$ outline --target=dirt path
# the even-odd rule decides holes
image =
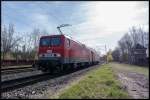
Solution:
[[[118,73],[118,75],[119,79],[124,86],[127,90],[130,96],[131,96],[136,99],[149,98],[149,88],[148,90],[149,86],[148,80],[149,79],[145,78],[146,77],[142,75],[137,73],[133,73],[129,72],[131,73]]]
[[[121,71],[121,67],[126,67],[125,66],[121,66],[121,64],[112,64],[112,67],[116,73],[116,74],[118,78],[121,82],[123,86],[123,88],[127,90],[130,96],[135,99],[145,99],[149,98],[149,78],[143,74],[141,74],[137,72],[135,72],[131,70],[129,71],[130,70],[126,70],[123,68],[122,69]],[[118,70],[116,66],[119,66],[120,67],[119,70]]]

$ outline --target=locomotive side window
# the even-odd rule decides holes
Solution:
[[[49,46],[50,44],[50,39],[48,38],[43,38],[41,39],[40,40],[40,46]]]
[[[61,42],[60,37],[54,37],[52,38],[51,39],[51,46],[57,46],[61,44]]]
[[[67,47],[70,47],[70,41],[71,40],[67,39]]]

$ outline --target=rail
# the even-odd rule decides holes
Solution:
[[[17,88],[22,87],[28,84],[32,84],[38,81],[40,81],[46,78],[50,77],[48,73],[46,74],[42,74],[30,76],[16,79],[4,81],[1,82],[1,91],[4,92],[12,90]]]
[[[2,68],[1,71],[12,70],[25,69],[34,68],[31,66],[27,67],[20,67],[8,68]]]

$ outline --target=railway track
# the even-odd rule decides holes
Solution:
[[[4,81],[1,82],[1,91],[4,92],[12,90],[18,88],[22,87],[29,84],[32,84],[38,81],[38,82],[44,80],[42,79],[46,79],[46,78],[50,77],[48,73],[44,74],[42,74],[30,76],[16,79]]]
[[[11,74],[25,72],[30,71],[34,71],[34,68],[30,66],[31,67],[23,67],[13,68],[9,68],[1,69],[1,74],[4,74],[2,75],[7,74]]]
[[[11,70],[24,69],[28,68],[32,68],[32,66],[28,66],[30,67],[18,67],[6,68],[2,68],[1,71]]]
[[[61,73],[50,75],[50,73],[41,74],[29,76],[27,77],[19,78],[10,80],[2,81],[1,84],[1,90],[2,92],[6,92],[12,90],[23,87],[24,86],[36,83],[37,82],[44,81],[50,79],[55,78],[59,76],[64,75],[71,72],[71,71],[66,72],[68,73]]]
[[[4,92],[10,91],[15,89],[23,87],[27,85],[33,84],[38,82],[45,81],[49,79],[51,79],[61,76],[72,73],[76,72],[75,73],[79,71],[80,70],[84,70],[85,69],[85,71],[88,67],[87,68],[78,69],[70,71],[58,73],[56,74],[50,75],[50,73],[40,74],[26,77],[15,79],[4,81],[1,82],[1,91]]]

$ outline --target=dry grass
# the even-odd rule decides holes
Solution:
[[[122,64],[113,62],[112,64],[111,62],[111,67],[116,70],[121,71],[126,71],[140,73],[138,74],[143,74],[148,77],[149,75],[149,67],[139,66],[126,64]]]
[[[121,85],[117,79],[116,81],[116,78],[113,72],[110,64],[105,64],[107,65],[104,65],[95,70],[89,72],[82,80],[77,83],[73,85],[68,89],[63,91],[58,97],[60,99],[85,99],[96,98],[94,99],[100,98],[98,99],[103,98],[115,99],[124,98],[129,98],[128,93],[121,88]]]

